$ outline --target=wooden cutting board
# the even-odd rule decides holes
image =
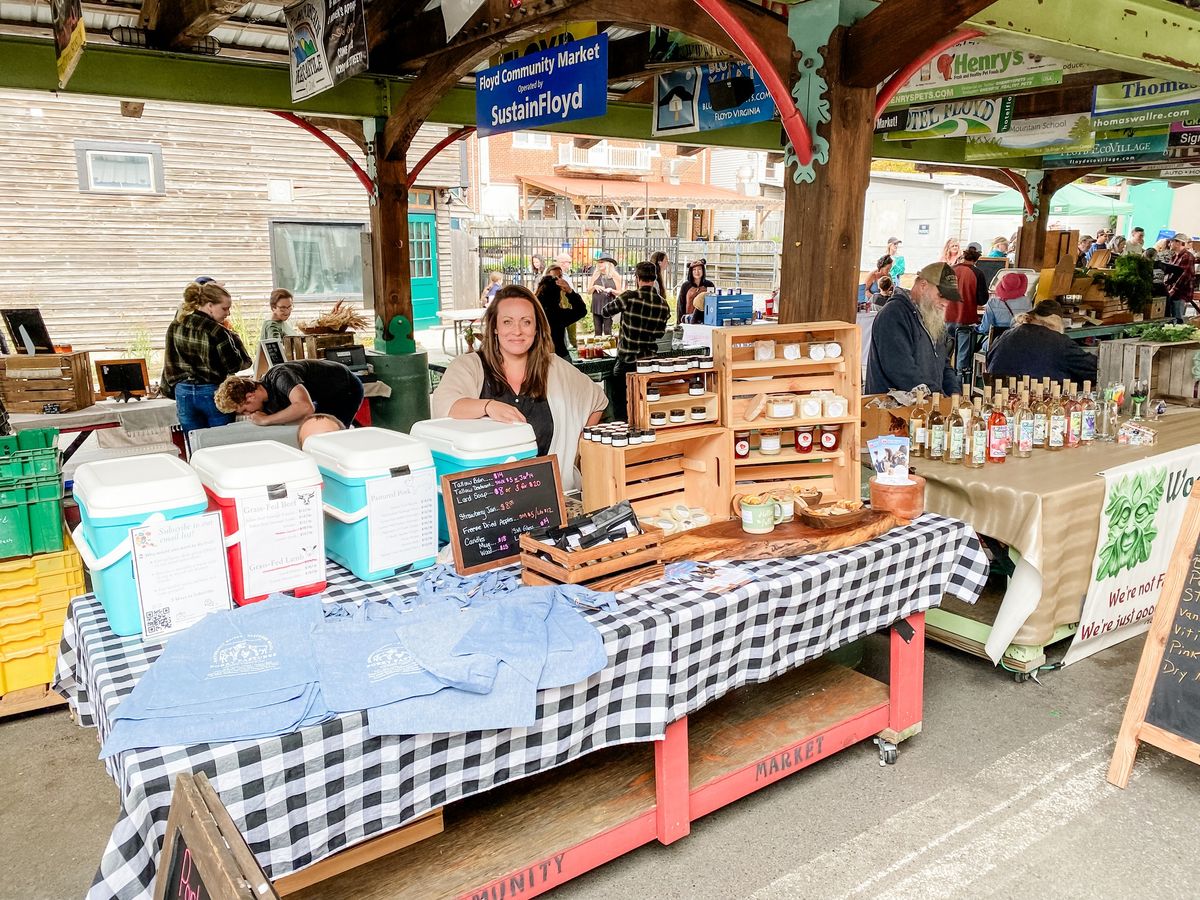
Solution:
[[[663,563],[680,561],[745,560],[782,558],[816,554],[857,545],[880,535],[899,525],[901,521],[889,513],[872,510],[869,516],[858,524],[841,529],[814,529],[797,521],[778,525],[771,534],[748,534],[742,530],[740,519],[732,519],[689,530],[667,538],[663,546]]]

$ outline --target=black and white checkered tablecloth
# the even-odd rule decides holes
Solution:
[[[641,586],[621,596],[619,613],[587,612],[604,636],[610,665],[584,684],[540,693],[537,726],[527,729],[385,738],[367,736],[365,713],[349,714],[293,734],[260,740],[129,751],[105,762],[121,793],[122,809],[88,897],[150,898],[175,773],[205,771],[269,876],[277,878],[455,800],[549,768],[610,744],[660,738],[667,723],[745,683],[763,681],[939,602],[944,591],[972,602],[983,588],[988,566],[971,530],[961,522],[930,515],[858,547],[819,556],[741,564],[752,582],[729,593],[708,593],[667,581]],[[55,687],[69,699],[82,724],[98,727],[101,741],[107,735],[113,711],[161,650],[111,633],[100,605],[90,596],[72,601],[63,634]],[[345,603],[411,592],[413,575],[365,584],[330,562],[328,599]]]

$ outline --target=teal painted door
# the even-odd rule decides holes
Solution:
[[[414,330],[427,329],[440,323],[437,314],[439,306],[438,268],[436,223],[434,214],[409,214],[409,227],[410,271],[414,317]]]

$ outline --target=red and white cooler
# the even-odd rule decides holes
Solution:
[[[208,497],[210,510],[219,510],[224,526],[233,599],[239,605],[261,600],[272,593],[291,591],[298,597],[321,592],[326,588],[322,478],[314,459],[297,449],[271,440],[200,449],[190,458]]]

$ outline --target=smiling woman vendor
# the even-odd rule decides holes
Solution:
[[[480,351],[457,357],[449,366],[431,398],[432,416],[465,419],[489,418],[506,423],[529,423],[535,432],[540,456],[552,453],[558,456],[565,490],[577,489],[581,483],[574,465],[583,426],[600,421],[608,401],[601,387],[555,354],[545,313],[531,291],[521,286],[509,285],[499,291],[483,317],[483,339]]]
[[[347,367],[337,362],[325,360],[298,360],[273,366],[260,381],[240,376],[230,376],[219,387],[214,398],[217,408],[224,412],[236,412],[258,425],[275,425],[295,423],[315,413],[331,414],[349,428],[361,405],[363,397],[363,384]]]

